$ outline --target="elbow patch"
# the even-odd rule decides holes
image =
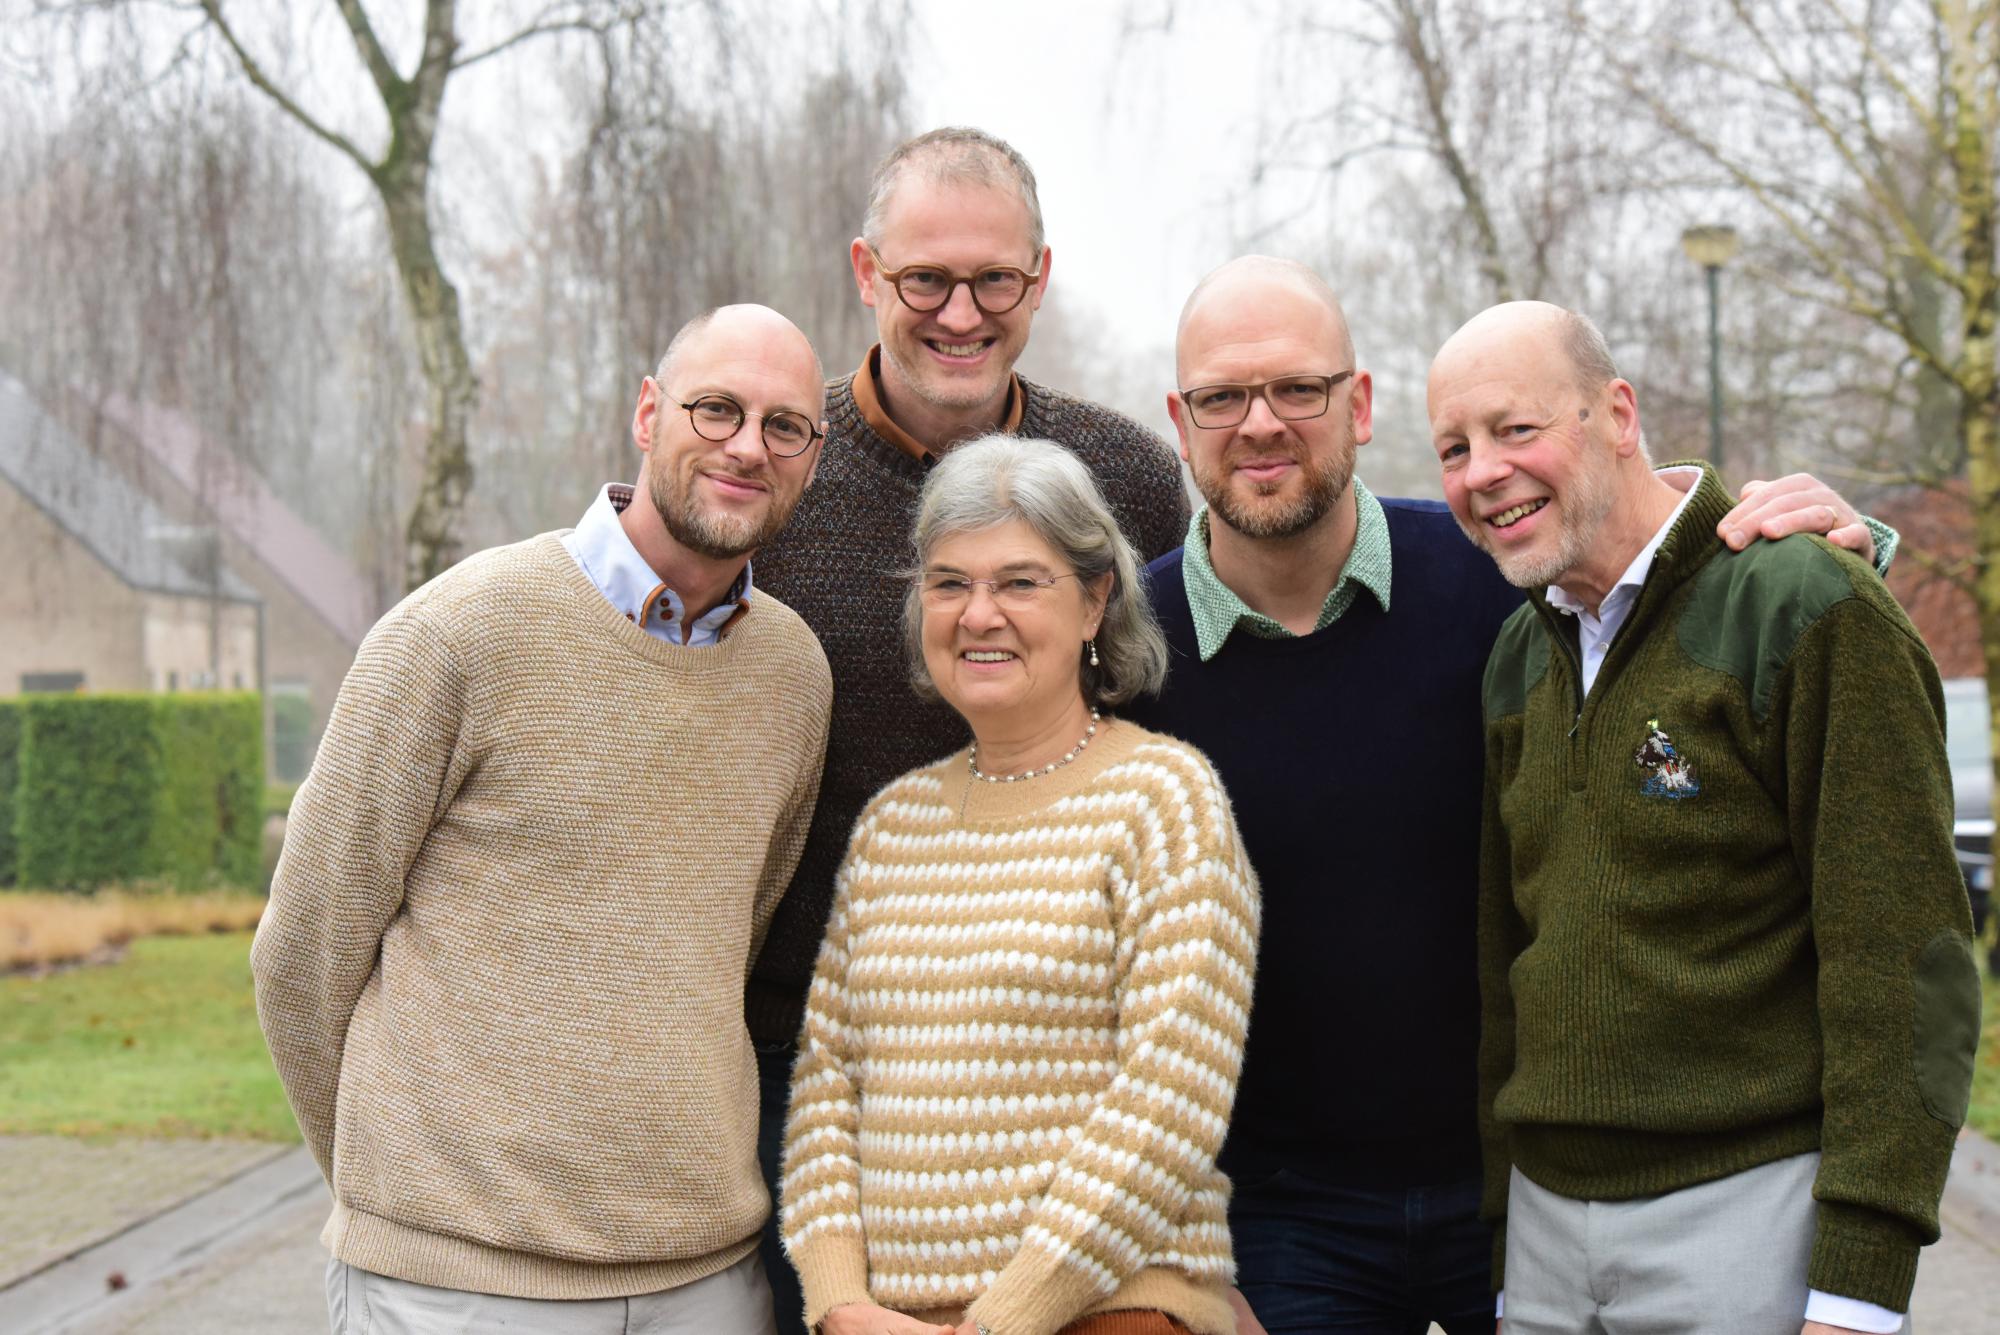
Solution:
[[[1916,1078],[1924,1106],[1932,1117],[1955,1130],[1963,1124],[1968,1111],[1979,1024],[1980,994],[1977,966],[1968,942],[1959,932],[1947,930],[1932,939],[1919,956],[1914,977],[1913,1049]]]

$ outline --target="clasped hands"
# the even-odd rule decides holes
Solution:
[[[936,1324],[905,1315],[872,1303],[856,1302],[833,1307],[818,1324],[819,1335],[977,1335],[976,1323],[970,1319],[957,1326]]]

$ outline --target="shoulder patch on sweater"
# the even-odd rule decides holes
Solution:
[[[1815,537],[1797,535],[1776,541],[1760,541],[1739,553],[1719,552],[1698,575],[1691,599],[1677,626],[1681,649],[1696,662],[1734,677],[1743,684],[1755,719],[1766,719],[1783,670],[1805,632],[1835,604],[1857,595],[1855,573],[1866,570],[1858,558]]]
[[[1483,684],[1484,718],[1489,722],[1525,711],[1526,697],[1547,672],[1553,645],[1541,618],[1532,605],[1524,605],[1511,614],[1502,625],[1486,665]]]

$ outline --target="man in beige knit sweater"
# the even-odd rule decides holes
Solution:
[[[810,345],[788,320],[762,307],[727,307],[691,322],[641,389],[631,431],[642,457],[637,486],[606,486],[576,528],[474,555],[409,596],[379,623],[359,650],[293,819],[252,955],[260,1019],[294,1113],[333,1191],[327,1301],[334,1331],[770,1332],[775,1327],[755,1244],[770,1205],[755,1159],[757,1076],[741,1013],[746,969],[799,856],[817,792],[832,691],[825,657],[797,614],[752,584],[751,553],[786,521],[816,467],[824,381]]]

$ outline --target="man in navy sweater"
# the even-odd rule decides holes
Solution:
[[[1265,918],[1255,1012],[1224,1166],[1236,1184],[1231,1213],[1245,1331],[1422,1333],[1433,1320],[1453,1335],[1492,1330],[1491,1237],[1479,1219],[1480,1165],[1475,1116],[1478,1007],[1474,934],[1482,744],[1480,677],[1499,626],[1521,601],[1439,503],[1375,498],[1352,474],[1356,449],[1371,437],[1372,389],[1333,291],[1304,265],[1246,256],[1206,277],[1184,307],[1176,346],[1180,390],[1167,398],[1181,450],[1208,505],[1192,519],[1185,546],[1149,566],[1150,594],[1174,654],[1166,691],[1127,710],[1136,721],[1198,744],[1221,772],[1262,887]],[[1875,534],[1833,492],[1803,476],[1768,485],[1725,517],[1720,530],[1732,546],[1809,527],[1872,554]]]

